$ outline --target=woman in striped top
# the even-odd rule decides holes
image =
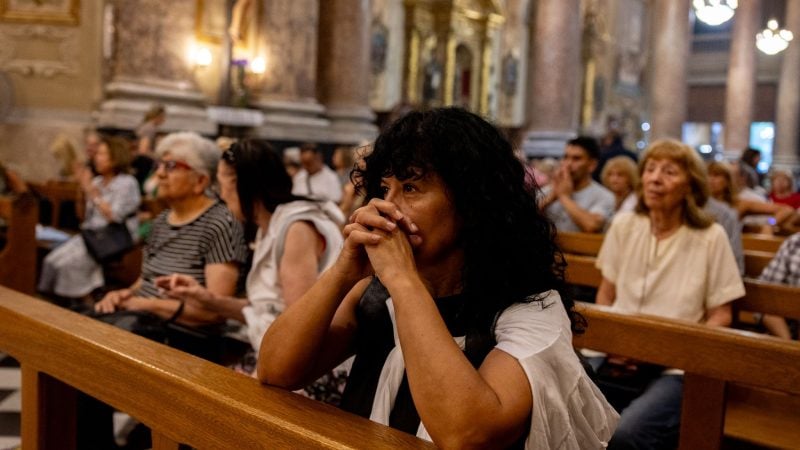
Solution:
[[[210,190],[219,158],[219,151],[212,142],[193,133],[173,133],[162,140],[157,149],[158,197],[168,203],[168,208],[154,220],[152,232],[145,249],[141,276],[130,288],[109,292],[95,307],[95,312],[110,313],[118,310],[146,312],[167,320],[187,325],[201,325],[221,322],[223,318],[219,315],[184,303],[178,299],[165,298],[154,282],[158,276],[180,273],[190,276],[210,291],[222,295],[232,295],[236,292],[240,266],[246,261],[247,251],[241,225]]]

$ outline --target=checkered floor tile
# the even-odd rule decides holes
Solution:
[[[20,373],[19,366],[16,361],[4,354],[0,354],[0,450],[17,449],[20,444],[20,414],[21,408],[20,385]]]

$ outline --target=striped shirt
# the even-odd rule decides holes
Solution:
[[[247,249],[244,239],[242,226],[232,215],[224,204],[217,202],[192,222],[178,226],[170,225],[167,221],[168,210],[161,213],[153,222],[152,231],[145,248],[142,269],[142,283],[136,295],[147,297],[161,297],[154,283],[156,277],[177,273],[193,276],[200,284],[205,285],[205,268],[207,264],[227,263],[231,262],[241,264],[247,260]]]

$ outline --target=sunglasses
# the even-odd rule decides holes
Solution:
[[[191,171],[194,170],[191,166],[184,162],[176,160],[170,160],[166,161],[160,160],[157,163],[157,168],[163,167],[166,172],[171,172],[178,168]]]

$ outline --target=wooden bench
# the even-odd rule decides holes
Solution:
[[[597,256],[602,245],[604,235],[600,234],[581,233],[571,232],[559,232],[557,236],[557,241],[562,251],[566,254],[589,256]],[[754,247],[758,247],[761,249],[749,248],[744,248],[745,275],[749,277],[757,278],[772,258],[777,250],[769,251],[767,249],[774,245],[777,238],[770,241],[761,238],[748,240]],[[759,242],[759,244],[754,244],[751,242]]]
[[[642,315],[626,315],[614,313],[602,306],[581,304],[579,310],[588,322],[587,333],[573,337],[576,347],[586,348],[685,370],[680,441],[680,449],[720,449],[723,434],[766,445],[783,448],[795,448],[800,440],[800,407],[800,344],[754,333],[724,328],[713,328],[687,322]]]
[[[70,202],[74,203],[75,212],[78,223],[83,219],[85,212],[85,201],[84,194],[79,184],[73,181],[50,180],[44,183],[29,183],[32,190],[35,193],[42,199],[48,202],[51,206],[50,226],[54,228],[61,228],[62,216],[62,208],[63,204]]]
[[[800,396],[759,389],[755,389],[751,386],[728,385],[729,398],[725,420],[725,435],[758,443],[783,448],[794,447],[800,440],[800,431],[795,424],[800,423]],[[732,302],[735,324],[742,312],[756,312],[776,315],[789,318],[800,319],[800,288],[768,283],[752,279],[744,279],[746,296]],[[594,287],[599,286],[602,276],[599,269],[595,268],[595,258],[588,256],[567,254],[567,282]],[[657,336],[647,334],[629,338],[634,342],[653,342],[658,346],[661,342]],[[782,341],[794,346],[800,351],[800,343],[792,341]],[[719,353],[725,358],[735,358],[734,353]],[[674,363],[665,365],[682,368],[683,366]],[[613,351],[613,353],[634,357],[623,352]],[[690,345],[686,350],[691,355],[694,351]],[[800,368],[794,377],[800,380]],[[748,336],[763,336],[758,334],[748,334]],[[636,357],[649,362],[659,362]],[[795,426],[785,426],[793,422]],[[765,339],[778,339],[764,336]],[[590,319],[590,327],[594,325]]]
[[[743,248],[746,250],[762,251],[772,253],[776,253],[785,239],[784,237],[749,233],[742,233],[742,240]]]
[[[733,302],[734,311],[745,311],[772,314],[793,319],[800,319],[800,287],[796,287],[764,282],[750,278],[744,278],[744,284],[746,293],[744,297]],[[603,277],[600,270],[595,267],[595,258],[589,256],[566,254],[565,259],[567,263],[566,278],[568,283],[598,288]]]
[[[754,250],[744,250],[745,272],[745,276],[755,278],[759,277],[763,270],[775,256],[775,252],[770,252]]]
[[[27,193],[16,196],[6,196],[0,197],[0,216],[5,220],[7,227],[5,234],[5,245],[0,251],[0,284],[25,293],[31,295],[35,294],[37,250],[36,246],[35,231],[38,220],[38,206],[32,195]]]
[[[591,256],[596,256],[599,252],[604,238],[604,234],[594,233],[570,232],[557,232],[557,242],[561,250],[566,254],[571,254]]]
[[[75,450],[75,400],[77,391],[82,391],[135,417],[152,429],[154,450],[177,450],[179,442],[199,449],[306,448],[409,448],[434,449],[433,444],[329,406],[280,389],[262,386],[255,379],[105,324],[5,288],[0,288],[0,323],[4,324],[0,338],[0,348],[21,362],[22,382],[22,444],[25,449]]]

